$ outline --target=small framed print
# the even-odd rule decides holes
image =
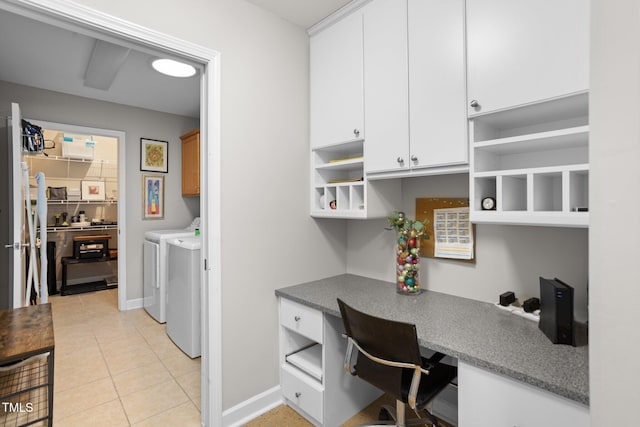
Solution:
[[[141,138],[140,170],[145,171],[167,173],[168,171],[168,141],[154,140],[145,138]]]
[[[164,176],[156,175],[143,175],[143,219],[164,219]]]
[[[105,201],[105,185],[104,181],[95,181],[81,180],[81,199],[85,201]]]

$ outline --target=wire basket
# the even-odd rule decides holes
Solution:
[[[0,426],[6,427],[31,426],[47,426],[50,412],[53,408],[49,408],[49,393],[53,392],[49,385],[48,353],[38,355],[11,365],[0,367]]]

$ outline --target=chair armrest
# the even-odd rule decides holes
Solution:
[[[352,355],[354,347],[372,361],[383,365],[400,368],[410,369],[414,371],[408,397],[408,403],[410,408],[416,410],[416,398],[422,374],[429,375],[429,370],[415,364],[403,362],[390,361],[372,355],[360,347],[360,345],[351,337],[347,336],[348,342],[345,358],[344,369],[352,375],[356,375],[356,372],[352,369],[351,364]]]

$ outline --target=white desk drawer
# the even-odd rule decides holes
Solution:
[[[280,321],[283,326],[316,342],[322,344],[323,340],[323,317],[322,312],[301,304],[292,301],[287,299],[281,298],[280,311]]]
[[[293,367],[286,364],[282,364],[281,375],[281,386],[284,397],[290,401],[319,422],[323,423],[323,388],[321,384]]]

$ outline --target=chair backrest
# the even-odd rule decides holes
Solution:
[[[376,357],[389,361],[409,363],[416,365],[421,365],[421,360],[415,325],[407,323],[389,320],[369,315],[354,309],[339,299],[337,299],[347,336],[351,337],[363,350]],[[414,371],[410,369],[391,367],[374,362],[359,351],[354,369],[357,376],[398,399],[406,402],[407,386],[410,382]]]

